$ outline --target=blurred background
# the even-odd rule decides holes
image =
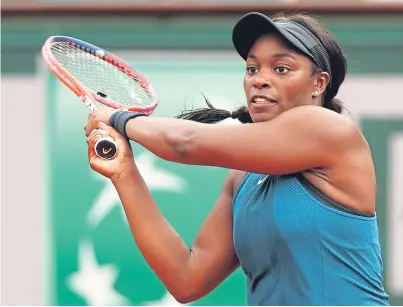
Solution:
[[[179,305],[169,294],[142,258],[132,238],[116,192],[109,182],[92,172],[88,165],[84,129],[88,110],[45,69],[39,53],[42,45],[50,35],[74,36],[115,52],[149,77],[160,98],[160,105],[154,115],[172,117],[185,108],[202,106],[203,100],[199,92],[203,92],[216,107],[232,108],[244,104],[242,85],[245,65],[232,47],[231,30],[238,18],[250,11],[258,11],[271,15],[281,11],[306,12],[318,17],[340,42],[348,56],[349,74],[338,95],[345,103],[353,118],[367,138],[371,146],[378,179],[377,209],[384,264],[384,280],[393,305],[403,305],[403,101],[401,93],[403,85],[403,1],[323,1],[265,0],[254,1],[232,0],[114,0],[3,0],[1,27],[1,148],[1,305]],[[216,200],[227,172],[223,169],[177,165],[161,160],[133,143],[138,166],[162,211],[189,245]],[[245,305],[245,278],[242,270],[238,270],[213,292],[191,305]]]

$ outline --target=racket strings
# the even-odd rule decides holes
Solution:
[[[143,87],[139,83],[136,79],[126,74],[126,72],[96,56],[81,48],[66,42],[59,42],[52,45],[51,49],[52,53],[65,69],[67,69],[78,81],[95,94],[99,94],[103,98],[125,105],[134,106],[147,106],[153,104],[153,99]]]

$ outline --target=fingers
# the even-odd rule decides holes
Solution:
[[[99,123],[99,128],[102,130],[106,131],[112,138],[116,140],[117,139],[124,138],[118,131],[102,122]]]
[[[90,124],[88,124],[84,127],[85,131],[85,135],[88,137],[91,133],[93,130],[91,130],[92,128]]]
[[[95,112],[90,112],[88,115],[87,123],[84,127],[85,133],[87,137],[89,136],[92,131],[94,123],[96,112],[94,111]]]
[[[109,107],[103,106],[100,107],[100,108],[95,111],[89,113],[88,115],[88,119],[85,127],[84,127],[87,138],[89,136],[93,129],[95,129],[99,128],[99,123],[102,122],[109,124],[109,120],[113,113],[114,113],[118,110]]]
[[[86,142],[89,146],[92,142],[94,144],[101,138],[109,136],[109,134],[107,131],[99,129],[94,129],[88,136],[86,139]]]
[[[109,136],[113,138],[114,139],[119,139],[124,138],[122,135],[113,128],[103,123],[100,123],[98,129],[95,129],[90,132],[87,131],[87,126],[84,127],[84,130],[86,130],[87,142],[87,145],[91,139],[101,137]]]
[[[99,139],[106,137],[110,137],[114,140],[117,141],[122,140],[126,142],[128,141],[118,132],[113,128],[104,124],[99,126],[103,128],[95,129],[90,133],[86,139],[86,143],[90,146],[95,144]]]

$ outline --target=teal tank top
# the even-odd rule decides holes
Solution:
[[[242,268],[247,278],[247,305],[379,305],[389,305],[388,296],[383,286],[382,272],[383,268],[376,216],[363,216],[335,202],[317,189],[301,175],[271,176],[251,173],[247,173],[241,182],[233,200],[233,236],[234,246]]]

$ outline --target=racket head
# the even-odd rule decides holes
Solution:
[[[147,78],[122,59],[111,53],[97,46],[76,38],[65,36],[52,36],[47,39],[42,48],[42,55],[44,60],[52,73],[80,98],[88,107],[90,103],[102,104],[117,109],[122,109],[130,111],[151,114],[157,106],[158,102],[157,96],[151,84]]]

